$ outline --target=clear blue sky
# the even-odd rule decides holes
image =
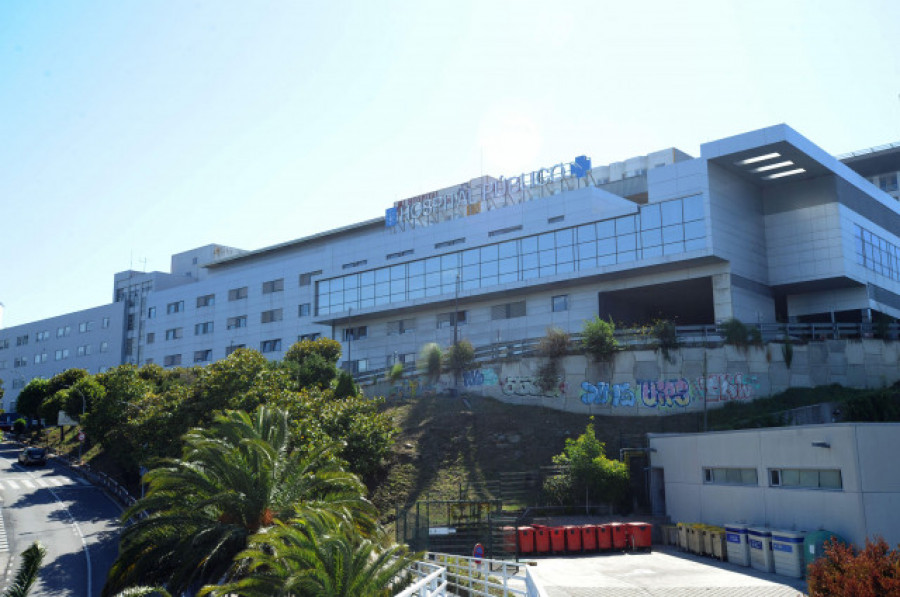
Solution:
[[[250,250],[381,215],[396,200],[467,180],[482,173],[505,175],[587,154],[599,165],[673,146],[697,156],[702,142],[784,121],[830,152],[839,153],[900,140],[900,3],[895,1],[613,2],[467,2],[360,2],[125,0],[3,0],[0,4],[0,299],[5,305],[4,325],[11,326],[111,301],[113,273],[130,268],[168,271],[170,254],[214,242]]]

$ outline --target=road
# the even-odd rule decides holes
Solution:
[[[31,591],[30,597],[58,596],[85,597],[99,596],[107,573],[117,553],[119,531],[118,518],[122,510],[105,494],[52,460],[44,467],[23,467],[16,462],[19,449],[9,442],[0,445],[0,529],[0,586],[3,590],[11,583],[21,562],[20,554],[35,540],[40,540],[47,549],[38,582]]]

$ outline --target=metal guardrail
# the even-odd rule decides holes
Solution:
[[[456,595],[463,593],[473,597],[541,597],[543,593],[536,588],[537,584],[530,577],[524,564],[512,563],[508,561],[469,557],[432,552],[427,552],[425,561],[416,563],[410,570],[415,575],[419,575],[421,579],[394,597],[440,597]],[[529,590],[529,581],[535,589]]]
[[[886,339],[900,339],[900,323],[885,324],[868,323],[775,323],[745,324],[748,331],[757,330],[762,343],[788,340],[793,343],[815,341],[882,337]],[[538,356],[542,355],[540,345],[543,338],[539,337],[510,342],[502,342],[474,347],[476,364]],[[725,326],[717,324],[675,326],[678,345],[685,347],[722,346],[726,338]],[[651,327],[615,329],[614,336],[621,348],[625,350],[657,348],[660,340],[653,334],[652,326]],[[390,368],[386,367],[355,374],[354,378],[359,383],[374,383],[387,377]],[[569,350],[571,354],[581,353],[581,333],[571,333],[570,337]],[[417,373],[416,363],[404,364],[403,373],[407,377]]]

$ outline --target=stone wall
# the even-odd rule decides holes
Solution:
[[[900,380],[900,343],[866,339],[860,341],[832,340],[793,345],[793,356],[788,368],[783,344],[777,343],[743,349],[728,345],[716,348],[684,348],[670,351],[668,358],[656,350],[620,351],[610,363],[596,363],[581,355],[562,358],[558,383],[548,389],[541,388],[537,372],[546,359],[528,358],[488,363],[462,377],[458,383],[460,392],[489,396],[509,403],[539,405],[566,411],[612,415],[656,415],[702,410],[705,402],[711,409],[732,401],[747,401],[777,393],[791,387],[811,387],[833,384],[856,388],[875,388],[887,386]],[[407,378],[396,384],[380,383],[366,388],[366,395],[409,398],[448,391],[454,387],[452,376],[444,375],[434,384],[422,378]]]

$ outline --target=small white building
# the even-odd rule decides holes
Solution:
[[[654,512],[667,514],[673,522],[699,522],[718,525],[734,522],[745,522],[779,529],[813,531],[822,529],[834,532],[861,546],[867,537],[882,536],[891,546],[900,543],[900,467],[895,459],[900,453],[900,423],[841,423],[836,424],[689,434],[649,434],[650,454],[650,486]]]

